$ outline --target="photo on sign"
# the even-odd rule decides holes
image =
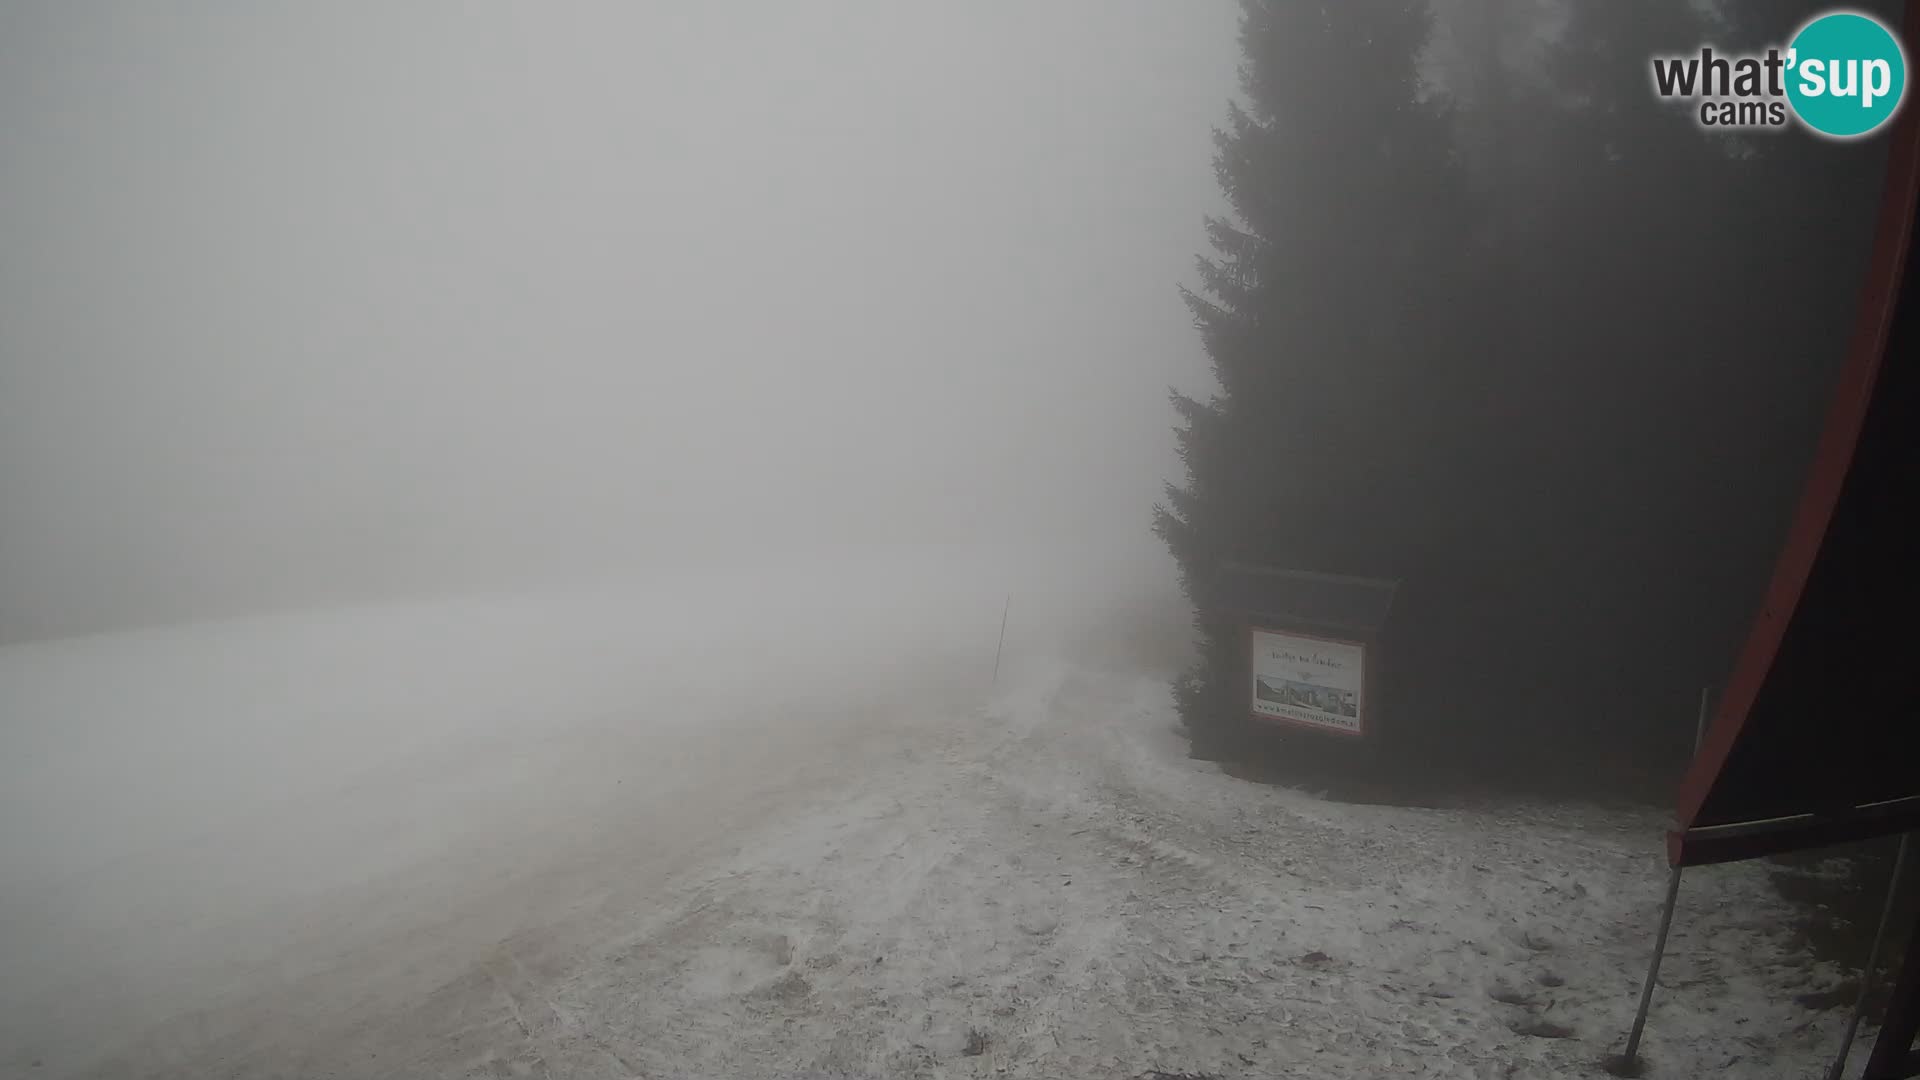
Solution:
[[[1332,687],[1320,686],[1286,679],[1274,680],[1262,678],[1257,680],[1258,700],[1284,705],[1301,706],[1332,715],[1358,717],[1357,695],[1350,691]]]
[[[1351,735],[1363,734],[1364,647],[1356,643],[1256,629],[1251,636],[1252,682],[1251,706],[1255,717],[1275,719]]]

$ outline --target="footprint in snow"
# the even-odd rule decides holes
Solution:
[[[1522,1007],[1531,1007],[1534,1003],[1534,999],[1529,995],[1513,987],[1502,984],[1497,984],[1488,989],[1488,995],[1492,1000],[1504,1004]]]
[[[1540,1017],[1529,1017],[1512,1025],[1511,1029],[1517,1034],[1546,1039],[1570,1039],[1575,1037],[1576,1033],[1571,1027]]]
[[[1553,951],[1556,947],[1554,939],[1548,934],[1536,928],[1513,928],[1505,932],[1505,936],[1512,942],[1530,952],[1541,953]]]

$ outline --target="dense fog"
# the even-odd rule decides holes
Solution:
[[[1178,297],[1203,215],[1217,207],[1207,139],[1234,82],[1232,8],[1111,7],[836,5],[718,5],[367,9],[14,6],[0,16],[0,234],[0,617],[0,640],[570,576],[913,542],[1128,544],[1157,560],[1145,527],[1160,485],[1178,474],[1164,401],[1168,383],[1202,384],[1206,367]]]
[[[892,1076],[1561,1075],[1590,1066],[1627,1015],[1643,944],[1621,927],[1658,910],[1664,804],[1767,580],[1851,329],[1886,157],[1884,142],[1704,128],[1649,88],[1649,55],[1775,42],[1805,5],[1464,0],[456,4],[0,4],[0,1076]],[[1802,1022],[1794,995],[1838,970],[1784,932],[1804,911],[1747,865],[1689,884],[1707,954],[1786,958],[1672,1019],[1663,1069],[1704,1076],[1744,1054],[1805,1066],[1835,1018]],[[1318,651],[1269,683],[1250,671],[1253,610],[1216,586],[1234,563],[1393,597],[1359,640],[1315,638],[1371,665],[1335,686]],[[1258,694],[1334,723],[1284,735],[1248,710]]]
[[[1149,509],[1178,468],[1165,402],[1169,383],[1203,383],[1206,367],[1177,294],[1203,214],[1217,208],[1207,138],[1233,83],[1232,9],[988,6],[838,5],[251,7],[9,6],[0,21],[0,582],[0,971],[0,1072],[80,1069],[126,1039],[186,1022],[200,1043],[231,1031],[231,1011],[264,986],[326,986],[303,1009],[395,993],[366,959],[404,955],[416,987],[454,976],[473,952],[606,889],[643,890],[789,793],[860,760],[861,735],[951,723],[1034,654],[1062,647],[1171,669],[1184,655],[1185,615]],[[358,956],[361,984],[326,976]]]

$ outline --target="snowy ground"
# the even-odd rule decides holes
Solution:
[[[1538,1077],[1594,1074],[1628,1024],[1662,892],[1661,815],[1543,806],[1440,810],[1350,806],[1231,779],[1183,757],[1164,683],[1083,649],[1063,659],[1060,635],[1021,634],[997,692],[984,686],[1001,596],[963,590],[942,598],[945,630],[928,631],[923,596],[883,590],[863,606],[832,599],[836,634],[802,634],[780,613],[829,598],[788,584],[751,591],[760,618],[674,594],[675,626],[634,630],[636,594],[351,612],[0,651],[0,700],[9,721],[0,762],[0,1076],[335,1077],[1136,1077],[1155,1071],[1239,1077]],[[1690,873],[1647,1041],[1655,1076],[1814,1076],[1836,1043],[1840,1015],[1806,1013],[1790,997],[1835,977],[1786,953],[1780,905],[1756,866]],[[178,719],[203,714],[192,738],[139,731],[141,714]]]

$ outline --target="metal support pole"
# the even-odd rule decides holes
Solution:
[[[1701,692],[1696,728],[1696,736],[1694,747],[1696,755],[1704,739],[1704,735],[1709,722],[1709,707],[1711,690],[1711,686],[1703,686]]]
[[[1839,1080],[1844,1070],[1851,1046],[1863,1018],[1867,1000],[1872,988],[1888,924],[1903,876],[1912,833],[1902,834],[1883,906],[1883,910],[1861,979],[1859,992],[1837,1058],[1828,1073],[1828,1080]]]
[[[1920,933],[1910,933],[1880,1024],[1880,1028],[1862,1072],[1863,1080],[1900,1080],[1917,1075],[1915,1041],[1920,1038]]]
[[[1639,1049],[1676,907],[1683,867],[1672,867],[1653,953],[1625,1050],[1607,1063],[1609,1071],[1619,1075],[1638,1075],[1640,1066],[1638,1058]],[[1694,748],[1697,754],[1708,726],[1711,686],[1702,686],[1696,721],[1696,734]]]
[[[1674,866],[1671,871],[1661,921],[1655,943],[1655,947],[1625,1051],[1621,1056],[1620,1063],[1629,1069],[1637,1066],[1639,1047],[1649,1010],[1658,972],[1667,942],[1676,906],[1683,867]]]

